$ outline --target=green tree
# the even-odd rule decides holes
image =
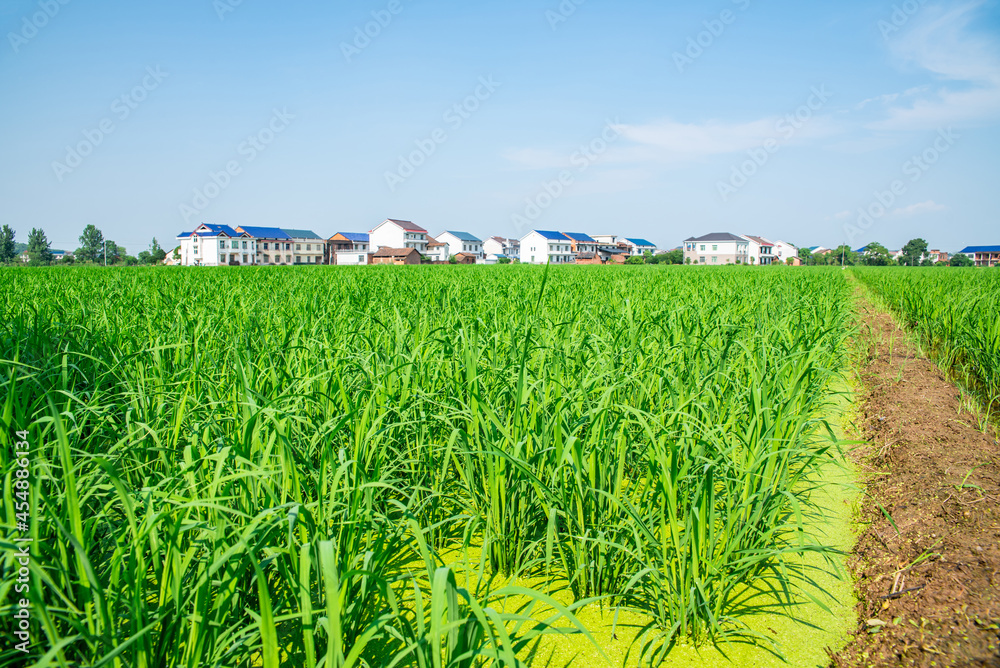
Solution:
[[[810,266],[816,264],[816,260],[809,248],[803,247],[798,249],[798,258],[802,261],[803,265]]]
[[[99,260],[103,264],[105,260],[104,254],[106,253],[106,264],[109,266],[117,264],[126,253],[124,248],[117,246],[115,242],[109,239],[105,239],[105,248]]]
[[[81,246],[76,252],[77,258],[82,262],[103,262],[103,250],[104,240],[103,233],[91,223],[84,230],[79,239]]]
[[[137,258],[138,263],[144,265],[153,264],[152,256],[149,251],[141,251]]]
[[[957,253],[949,261],[950,266],[955,267],[974,267],[974,262],[970,256],[961,253]]]
[[[0,231],[0,264],[13,262],[17,256],[14,230],[8,225],[4,225]]]
[[[684,253],[680,248],[671,250],[666,253],[660,255],[660,262],[664,264],[675,265],[680,265],[684,263]]]
[[[845,245],[841,245],[830,253],[826,255],[826,264],[838,266],[842,264],[846,266],[855,266],[858,262],[858,254],[851,250],[849,246]]]
[[[29,232],[28,244],[29,264],[32,266],[43,266],[50,265],[53,260],[53,255],[50,248],[50,244],[43,230],[34,228]]]
[[[167,254],[160,246],[156,238],[154,236],[149,249],[150,263],[157,264],[164,261]]]
[[[910,241],[903,247],[900,259],[903,266],[919,266],[923,256],[928,252],[928,244],[923,238],[918,238]]]
[[[628,258],[626,263],[630,265],[637,265],[645,263],[645,259],[641,256],[632,256]]]
[[[642,255],[644,263],[651,264],[655,263],[653,253],[649,250],[645,250]]]
[[[861,263],[868,266],[888,266],[891,261],[891,257],[887,248],[877,242],[873,242],[867,246],[864,253],[861,257]]]

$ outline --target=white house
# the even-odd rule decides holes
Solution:
[[[632,256],[642,256],[647,251],[655,254],[656,250],[656,245],[651,242],[644,239],[634,238],[626,238],[621,240],[621,244],[627,247]]]
[[[749,261],[750,265],[767,266],[773,264],[776,259],[774,251],[775,245],[771,242],[761,237],[745,235],[743,236],[749,243]]]
[[[528,264],[566,264],[575,262],[575,257],[570,240],[564,235],[558,232],[534,230],[520,240],[520,262]]]
[[[686,264],[703,265],[748,264],[749,241],[743,237],[728,233],[713,233],[697,238],[693,237],[684,241],[684,255]]]
[[[510,239],[494,236],[483,242],[483,251],[486,256],[506,257],[514,261],[518,260],[520,255],[520,241],[515,239]]]
[[[224,225],[203,224],[190,233],[184,233],[178,236],[181,248],[181,257],[180,264],[187,266],[256,265],[256,240],[246,233],[242,233]]]
[[[439,262],[443,263],[449,261],[451,256],[449,252],[449,245],[433,237],[428,237],[428,241],[427,248],[424,255],[433,262]]]
[[[603,246],[614,246],[618,244],[621,238],[616,235],[592,235],[593,239]]]
[[[376,251],[381,248],[414,248],[422,254],[426,254],[428,241],[428,231],[409,221],[387,219],[369,232],[371,249]]]
[[[483,241],[472,235],[466,232],[446,231],[436,236],[437,241],[447,245],[447,249],[448,257],[461,253],[465,253],[476,257],[477,261],[482,260],[484,256]]]
[[[774,245],[774,254],[778,263],[786,264],[790,258],[797,258],[799,250],[797,247],[779,240]]]

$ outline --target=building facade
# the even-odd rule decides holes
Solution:
[[[729,233],[713,233],[700,237],[693,237],[685,240],[683,247],[686,264],[712,266],[710,265],[748,264],[750,242],[743,237]]]
[[[436,236],[436,240],[447,245],[449,258],[460,253],[464,253],[474,256],[478,262],[484,257],[483,246],[483,241],[468,233],[455,231],[446,231]]]
[[[428,231],[410,221],[387,219],[369,232],[371,249],[377,250],[383,248],[413,248],[422,254],[426,253],[428,241]]]
[[[520,240],[520,259],[522,263],[539,265],[552,264],[566,264],[573,263],[575,259],[570,240],[564,235],[558,232],[537,230],[529,233]]]
[[[188,266],[243,266],[256,264],[256,240],[246,233],[235,230],[227,226],[202,223],[192,233],[183,233],[177,237],[180,245],[181,264]]]
[[[994,267],[1000,264],[1000,246],[968,246],[960,252],[970,257],[977,267]]]

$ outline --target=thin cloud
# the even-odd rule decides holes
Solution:
[[[996,39],[973,33],[969,28],[978,10],[985,2],[978,0],[946,10],[928,7],[914,20],[915,26],[893,43],[892,51],[903,63],[925,69],[949,84],[940,86],[909,104],[890,107],[887,118],[869,125],[873,129],[910,130],[933,128],[950,123],[994,118],[1000,111],[1000,52]]]
[[[932,200],[919,203],[906,207],[894,209],[890,215],[901,217],[908,217],[925,213],[942,211],[947,210],[946,206],[938,204]]]

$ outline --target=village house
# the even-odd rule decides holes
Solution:
[[[748,264],[750,242],[746,238],[729,233],[713,233],[700,237],[687,239],[684,243],[684,250],[685,264],[703,265]]]
[[[324,264],[324,258],[326,254],[326,241],[314,232],[305,230],[282,229],[291,238],[293,260],[295,265],[306,264]]]
[[[423,254],[427,252],[428,236],[428,231],[410,221],[387,219],[369,232],[371,248],[378,250],[382,248],[412,248]]]
[[[579,261],[580,255],[587,255],[592,256],[591,259],[596,257],[597,250],[600,245],[597,241],[588,235],[581,233],[563,233],[566,238],[569,239],[572,252]]]
[[[656,250],[656,245],[649,241],[644,239],[624,238],[619,241],[619,245],[627,249],[632,256],[643,256],[647,251],[655,254]]]
[[[491,256],[497,258],[504,257],[514,261],[519,260],[520,252],[520,241],[515,239],[507,239],[502,237],[494,236],[483,242],[483,251],[488,261]]]
[[[970,257],[977,267],[994,267],[1000,264],[1000,246],[968,246],[960,252]]]
[[[369,235],[365,233],[351,233],[339,232],[327,240],[327,263],[335,265],[359,265],[370,264],[370,246]]]
[[[237,231],[225,225],[215,225],[202,223],[192,233],[183,233],[177,237],[181,247],[181,264],[188,266],[256,265],[256,240],[246,233]]]
[[[447,252],[449,257],[463,253],[470,254],[477,260],[484,258],[483,247],[483,241],[472,235],[466,232],[446,231],[436,236],[436,240],[447,245]]]
[[[293,259],[291,245],[292,241],[290,236],[279,228],[255,227],[239,226],[235,228],[237,232],[248,234],[256,240],[256,264],[263,265],[293,264]]]
[[[372,255],[372,264],[379,265],[417,265],[421,264],[421,253],[414,248],[394,248],[382,247]]]
[[[559,232],[535,230],[527,234],[520,240],[521,250],[521,263],[541,265],[548,264],[564,264],[573,263],[575,259],[569,239]]]
[[[798,248],[785,242],[779,240],[774,245],[774,252],[777,262],[784,264],[789,264],[789,260],[793,260],[792,264],[794,264],[794,260],[798,260]],[[799,260],[799,265],[802,263]]]
[[[749,262],[751,265],[768,266],[775,262],[776,258],[774,251],[775,245],[771,242],[761,237],[745,235],[742,237],[749,242]]]
[[[425,252],[425,257],[432,262],[440,264],[447,263],[450,258],[448,244],[444,243],[433,237],[428,237],[428,241],[427,248]]]

